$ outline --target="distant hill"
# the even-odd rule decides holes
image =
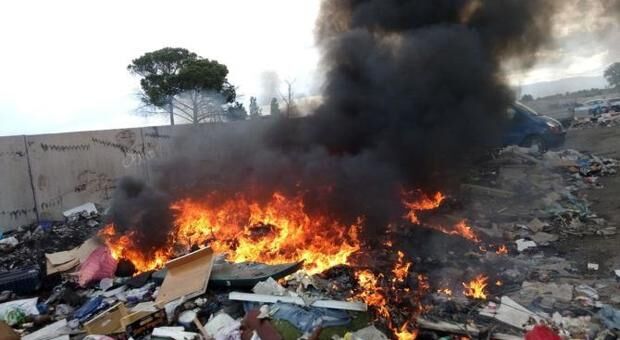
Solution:
[[[599,88],[604,88],[608,85],[603,76],[595,76],[593,77],[578,77],[566,78],[554,81],[535,83],[521,86],[521,95],[530,94],[536,97],[543,97],[558,94],[563,94],[567,92],[573,92],[586,89]]]

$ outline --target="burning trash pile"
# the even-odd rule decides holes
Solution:
[[[17,339],[81,338],[87,336],[102,338],[244,339],[256,336],[262,339],[335,339],[408,339],[455,335],[466,337],[519,337],[525,332],[547,332],[573,338],[613,336],[618,327],[620,272],[608,276],[592,263],[583,271],[577,263],[552,255],[554,242],[577,235],[611,235],[616,229],[594,214],[576,191],[593,186],[588,177],[615,174],[616,161],[569,150],[539,154],[536,150],[511,147],[496,153],[468,173],[460,192],[426,194],[421,191],[402,192],[402,205],[407,214],[370,240],[363,235],[364,219],[348,226],[324,215],[307,213],[301,200],[276,194],[264,203],[252,202],[241,196],[222,202],[183,200],[171,204],[175,225],[160,248],[143,250],[131,233],[119,233],[113,224],[107,224],[94,210],[68,215],[67,222],[21,228],[4,236],[3,240],[15,238],[18,244],[3,248],[0,305],[0,326]],[[37,269],[27,276],[29,266]]]
[[[105,219],[70,214],[71,222],[25,228],[16,236],[1,242],[4,254],[0,313],[5,333],[31,340],[59,337],[211,339],[390,339],[439,338],[445,336],[503,338],[521,337],[526,332],[589,338],[611,336],[618,328],[618,286],[612,274],[593,263],[596,279],[581,273],[577,265],[555,255],[553,244],[578,235],[608,236],[617,230],[593,212],[578,190],[597,185],[596,177],[615,173],[616,161],[570,151],[545,153],[513,147],[488,157],[488,150],[498,148],[507,124],[504,112],[514,101],[504,63],[527,66],[552,42],[553,20],[565,2],[550,0],[412,1],[338,0],[322,2],[316,30],[324,78],[322,104],[307,117],[292,119],[282,117],[231,124],[215,129],[191,129],[171,142],[172,157],[155,167],[149,183],[127,177],[119,181]],[[20,271],[23,265],[39,262],[42,284],[25,285],[35,279]],[[72,230],[82,238],[80,245],[64,234]],[[19,260],[4,258],[18,251]],[[53,248],[67,241],[65,249]]]

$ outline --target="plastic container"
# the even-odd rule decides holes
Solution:
[[[8,272],[0,273],[0,291],[12,291],[19,295],[27,294],[38,290],[40,286],[40,271],[36,268],[31,268],[29,269],[12,271]]]

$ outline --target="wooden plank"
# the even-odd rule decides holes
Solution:
[[[123,303],[119,303],[101,313],[91,320],[84,324],[84,328],[88,334],[95,335],[108,335],[123,332],[124,328],[121,322],[123,317],[127,316],[128,312]]]
[[[166,264],[167,272],[155,303],[159,308],[163,308],[164,305],[181,297],[191,298],[205,293],[215,258],[212,248],[204,248],[197,251],[171,261]]]
[[[306,306],[305,302],[301,297],[283,296],[278,296],[259,294],[257,294],[234,292],[229,293],[229,300],[245,301],[265,303],[276,303],[280,302],[294,304],[301,306]],[[351,302],[332,300],[318,300],[309,305],[309,306],[320,308],[336,309],[345,310],[365,312],[369,309],[365,303],[357,302]]]

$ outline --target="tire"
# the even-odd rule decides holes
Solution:
[[[527,147],[532,147],[537,146],[540,153],[543,153],[547,151],[547,147],[545,142],[543,138],[541,136],[535,135],[531,135],[533,136],[529,136],[523,141],[522,146]]]

